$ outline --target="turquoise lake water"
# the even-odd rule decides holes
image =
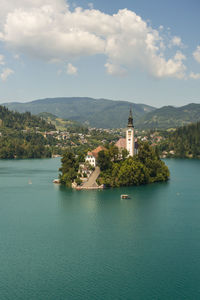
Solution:
[[[105,191],[75,191],[55,185],[51,181],[57,177],[57,171],[60,165],[59,159],[46,159],[44,160],[28,160],[0,161],[0,299],[29,300],[35,299],[42,300],[47,299],[58,300],[101,299],[105,300],[120,299],[158,300],[181,299],[200,299],[200,161],[194,160],[180,160],[170,159],[165,161],[171,170],[171,180],[167,183],[136,187],[104,190]],[[120,200],[120,194],[127,193],[131,195],[131,200]]]

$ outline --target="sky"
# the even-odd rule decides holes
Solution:
[[[168,105],[180,106],[190,103],[200,103],[200,0],[194,0],[97,0],[92,1],[80,0],[74,1],[56,0],[0,0],[0,103],[19,101],[23,102],[50,97],[88,97],[130,101],[136,103],[143,103],[157,107]]]

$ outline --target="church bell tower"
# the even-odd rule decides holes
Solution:
[[[130,111],[128,120],[128,124],[126,132],[126,148],[129,153],[129,156],[133,156],[134,154],[134,150],[135,146],[134,139],[134,131],[133,120],[132,111],[130,107]]]

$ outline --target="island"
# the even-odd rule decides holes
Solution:
[[[132,112],[130,108],[130,110],[126,132],[126,138],[122,138],[114,144],[109,144],[104,147],[100,146],[93,150],[88,152],[84,158],[83,152],[77,155],[70,151],[65,152],[61,160],[62,164],[60,170],[60,183],[69,187],[73,187],[77,189],[96,189],[106,187],[114,187],[140,185],[157,182],[167,181],[170,175],[168,167],[165,164],[160,158],[157,149],[152,147],[146,142],[137,141],[134,136],[134,130]]]

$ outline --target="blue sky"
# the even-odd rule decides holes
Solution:
[[[143,103],[158,107],[166,105],[180,106],[191,102],[200,103],[200,46],[200,17],[200,2],[196,0],[187,1],[183,0],[170,1],[156,0],[92,1],[67,1],[62,0],[1,0],[0,7],[0,103],[15,101],[24,102],[32,100],[49,97],[87,96],[97,98],[105,98]]]

